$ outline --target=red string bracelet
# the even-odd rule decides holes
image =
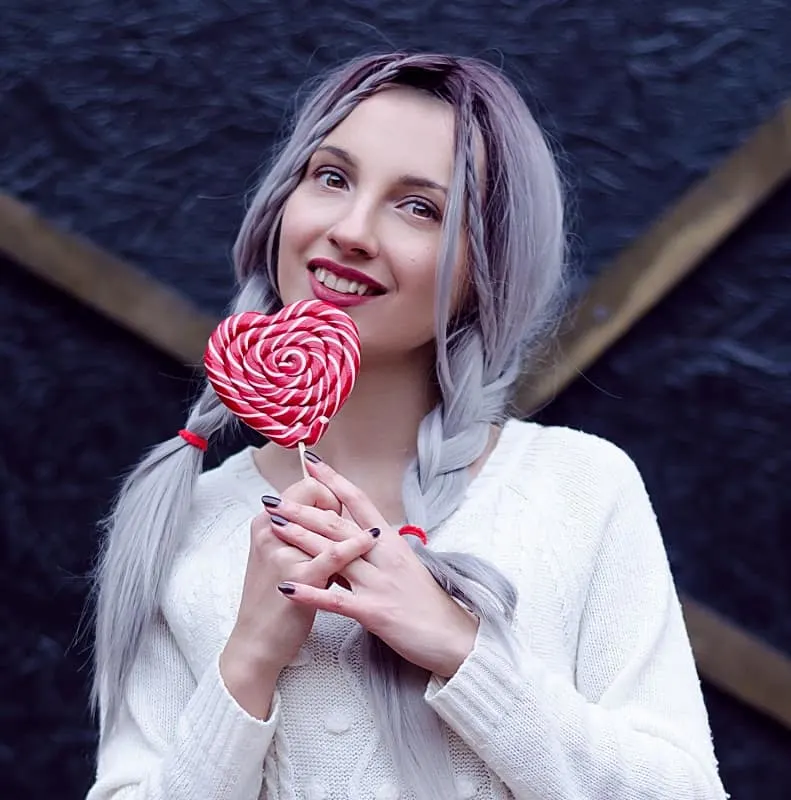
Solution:
[[[425,547],[428,544],[426,532],[421,528],[414,525],[405,525],[400,528],[398,532],[400,536],[411,535],[416,536]]]
[[[208,444],[208,440],[186,429],[182,429],[178,431],[178,435],[182,438],[189,444],[199,449],[204,452],[207,450]]]

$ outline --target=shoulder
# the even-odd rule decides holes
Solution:
[[[499,477],[501,499],[519,532],[519,547],[530,553],[530,557],[550,566],[550,574],[572,595],[582,599],[589,590],[595,575],[610,574],[617,576],[634,558],[657,566],[658,574],[667,568],[663,543],[655,512],[639,471],[632,458],[621,448],[607,439],[577,430],[526,422],[510,421],[502,433],[511,457]]]
[[[625,496],[645,497],[645,489],[641,475],[632,458],[621,448],[609,440],[583,431],[561,426],[546,426],[536,423],[511,419],[506,424],[501,435],[508,458],[498,465],[502,473],[499,480],[518,495],[541,496],[548,503],[553,501],[569,512],[584,508],[589,513],[596,509],[604,512]]]
[[[523,467],[539,461],[546,468],[572,476],[581,476],[587,474],[600,478],[602,469],[614,469],[619,477],[637,472],[637,468],[629,455],[620,447],[607,439],[576,429],[559,426],[546,426],[534,422],[509,419],[504,427],[502,437],[508,439],[510,448]]]
[[[249,447],[230,456],[217,466],[200,474],[196,480],[190,505],[188,531],[186,545],[194,544],[210,535],[219,526],[225,528],[247,520],[260,510],[260,495],[264,493],[259,483],[262,479],[257,473]]]

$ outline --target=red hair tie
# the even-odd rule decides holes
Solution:
[[[186,429],[182,429],[178,431],[178,435],[190,445],[199,449],[204,452],[207,450],[208,444],[208,440]]]
[[[400,536],[412,535],[417,537],[425,547],[428,543],[426,532],[421,528],[414,525],[405,525],[400,528],[398,532]]]

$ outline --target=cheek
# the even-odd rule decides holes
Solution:
[[[405,267],[404,281],[416,289],[430,292],[433,297],[437,273],[438,243],[433,242],[420,242],[414,243],[404,242],[402,256],[400,260]]]
[[[281,224],[280,237],[280,249],[287,252],[294,251],[309,236],[309,218],[305,211],[304,204],[297,192],[286,202]]]
[[[441,243],[437,241],[423,247],[418,251],[412,250],[409,258],[402,263],[408,263],[409,283],[415,291],[420,293],[425,305],[434,308],[434,299],[437,291],[438,261]],[[455,313],[469,298],[472,288],[469,283],[467,271],[466,247],[462,244],[453,272],[451,280],[451,313]]]
[[[298,197],[292,196],[286,203],[281,221],[277,251],[277,280],[280,297],[284,304],[288,304],[302,298],[304,291],[299,278],[300,272],[299,265],[310,238],[306,225],[306,220]]]

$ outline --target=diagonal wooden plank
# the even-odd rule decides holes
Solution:
[[[0,193],[0,249],[15,261],[40,277],[82,301],[178,360],[193,365],[201,363],[206,341],[217,322],[185,297],[149,276],[139,269],[101,249],[83,238],[63,231],[41,217],[32,209],[10,196]]]
[[[578,304],[572,325],[558,338],[560,360],[545,373],[524,378],[516,394],[516,407],[526,416],[549,402],[625,333],[708,255],[778,188],[791,176],[791,103],[789,99],[772,119],[757,129],[748,140],[688,191],[641,236],[622,251],[610,266],[603,269]]]
[[[766,644],[757,637],[738,627],[725,617],[687,597],[682,600],[684,615],[699,672],[713,684],[750,706],[791,729],[791,658]]]

